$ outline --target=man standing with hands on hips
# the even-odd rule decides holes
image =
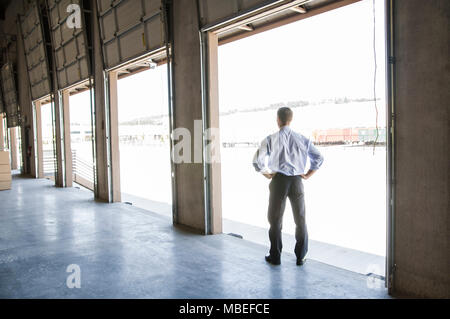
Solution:
[[[298,266],[303,265],[308,248],[308,236],[305,217],[304,189],[302,180],[310,178],[323,163],[323,157],[309,139],[302,135],[293,131],[289,126],[293,118],[293,111],[287,107],[283,107],[277,110],[277,122],[280,130],[264,139],[254,157],[253,164],[257,172],[261,172],[266,178],[271,179],[269,187],[270,191],[268,214],[268,219],[270,224],[269,235],[271,245],[269,254],[265,258],[267,262],[276,265],[281,264],[282,238],[282,221],[287,197],[289,199],[292,207],[296,230],[295,234],[296,240],[295,252]],[[306,174],[304,173],[308,157],[310,161],[310,168]],[[264,164],[268,157],[268,165]]]

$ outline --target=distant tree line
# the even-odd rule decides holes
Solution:
[[[127,125],[131,126],[138,125],[163,125],[162,117],[163,118],[166,116],[162,115],[155,115],[157,116],[144,117],[128,121],[120,122],[120,125]]]
[[[242,110],[237,109],[233,109],[228,111],[220,112],[220,115],[228,115],[240,112],[244,113],[247,112],[254,112],[261,111],[276,110],[281,107],[288,107],[292,108],[305,107],[310,105],[333,104],[345,104],[355,102],[368,102],[373,101],[373,98],[356,98],[341,97],[335,98],[324,99],[317,101],[310,101],[304,100],[290,101],[286,103],[282,102],[277,103],[273,103],[267,106],[251,108]],[[379,98],[376,100],[380,100]]]
[[[288,107],[292,108],[305,107],[310,105],[333,104],[345,104],[355,102],[370,102],[375,100],[372,98],[355,98],[341,97],[332,98],[324,99],[317,101],[313,101],[301,100],[285,102],[273,103],[266,106],[250,108],[248,109],[234,109],[222,112],[219,114],[224,116],[234,114],[239,112],[244,113],[256,112],[261,111],[276,110],[281,107]],[[123,122],[119,123],[122,125],[163,125],[162,119],[168,115],[155,115],[153,116],[145,117]],[[376,100],[380,100],[379,98]]]

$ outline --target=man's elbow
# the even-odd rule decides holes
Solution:
[[[320,155],[319,162],[319,167],[323,164],[324,160],[324,159],[323,155]]]
[[[317,170],[322,166],[324,159],[325,158],[321,155],[319,155],[319,156],[316,160],[314,164],[315,165],[312,165],[311,169],[313,170]]]

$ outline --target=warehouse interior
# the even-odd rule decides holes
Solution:
[[[1,91],[0,108],[0,209],[0,298],[380,298],[401,297],[450,298],[449,199],[449,60],[450,5],[449,1],[385,0],[386,80],[386,149],[387,182],[386,268],[381,278],[349,271],[311,259],[302,267],[295,267],[295,255],[285,252],[281,268],[269,265],[263,259],[267,247],[223,233],[220,153],[210,147],[209,128],[219,128],[218,46],[365,0],[210,0],[145,1],[124,0],[22,0],[0,2]],[[163,215],[122,203],[120,178],[126,173],[120,166],[118,84],[119,78],[150,69],[152,64],[167,67],[167,102],[170,132],[180,128],[192,132],[191,161],[171,162],[171,214]],[[88,92],[91,123],[92,166],[84,186],[95,193],[75,188],[69,105],[72,95]],[[66,286],[67,266],[78,264],[82,272],[81,289],[71,289]],[[44,144],[41,106],[50,106],[52,139]],[[52,143],[52,158],[46,160],[44,147]],[[172,134],[169,145],[172,152],[179,140]]]

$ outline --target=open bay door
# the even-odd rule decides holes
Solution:
[[[31,99],[33,102],[33,118],[34,120],[37,106],[40,115],[40,106],[43,101],[37,101],[51,96],[52,90],[52,80],[50,70],[51,64],[47,48],[48,44],[44,35],[44,25],[41,13],[41,8],[37,0],[29,2],[28,10],[24,14],[19,16],[18,25],[22,40],[24,51],[27,74],[29,80]],[[35,122],[33,126],[35,131],[33,135],[36,140],[36,144],[30,142],[30,137],[26,134],[25,142],[28,156],[31,156],[32,143],[34,145],[35,159],[35,168],[39,167],[39,160],[44,162],[44,156],[37,156],[39,150],[43,149],[40,144],[37,148],[37,128]],[[55,174],[56,160],[54,148],[52,151],[47,152],[47,167],[51,167],[51,171]],[[39,131],[43,127],[39,123]],[[42,118],[38,116],[39,122]],[[38,137],[42,136],[41,131]],[[45,174],[41,171],[41,176]],[[37,177],[40,173],[35,173]],[[41,138],[38,142],[42,143]],[[51,146],[54,147],[54,142]],[[31,171],[31,168],[26,170]],[[53,141],[55,139],[53,134]]]
[[[203,102],[204,122],[203,127],[218,127],[219,120],[218,103],[218,46],[275,28],[286,24],[304,19],[354,3],[360,0],[277,0],[270,1],[258,0],[232,0],[228,1],[214,0],[198,0],[199,8],[202,48],[203,91],[204,95]],[[210,226],[214,224],[222,213],[220,208],[221,198],[220,190],[221,170],[220,165],[205,165],[205,188],[207,192],[205,200],[209,205],[207,212]],[[388,287],[392,278],[393,261],[392,259],[393,243],[392,227],[393,217],[391,184],[390,183],[393,172],[391,161],[393,150],[391,138],[389,138],[387,149],[388,180],[387,191],[387,218],[388,222],[387,237],[386,283]],[[389,34],[390,29],[389,12],[387,12],[386,30]],[[392,52],[387,51],[388,56],[392,56]],[[391,128],[389,120],[386,127]],[[388,33],[386,38],[391,39]],[[391,83],[388,78],[386,83]]]
[[[108,72],[108,83],[107,88],[109,116],[109,124],[111,135],[110,139],[111,153],[111,175],[112,197],[114,202],[121,202],[120,173],[119,128],[118,109],[118,80],[123,74],[128,75],[150,69],[153,64],[159,64],[165,61],[168,50],[165,45],[166,41],[165,14],[163,0],[144,0],[140,1],[130,0],[97,0],[97,5],[104,64],[105,68]]]
[[[53,52],[53,68],[56,80],[55,86],[58,93],[54,100],[58,108],[61,139],[58,143],[62,154],[62,167],[64,183],[71,185],[72,178],[66,175],[72,173],[72,152],[70,146],[70,122],[68,102],[66,93],[71,89],[89,89],[90,96],[89,105],[91,112],[90,121],[91,127],[89,141],[92,145],[92,163],[88,163],[87,169],[93,172],[88,176],[93,176],[92,184],[95,192],[97,188],[96,167],[95,128],[95,115],[93,103],[92,66],[92,43],[91,39],[92,9],[93,1],[71,0],[47,0],[48,21]]]

